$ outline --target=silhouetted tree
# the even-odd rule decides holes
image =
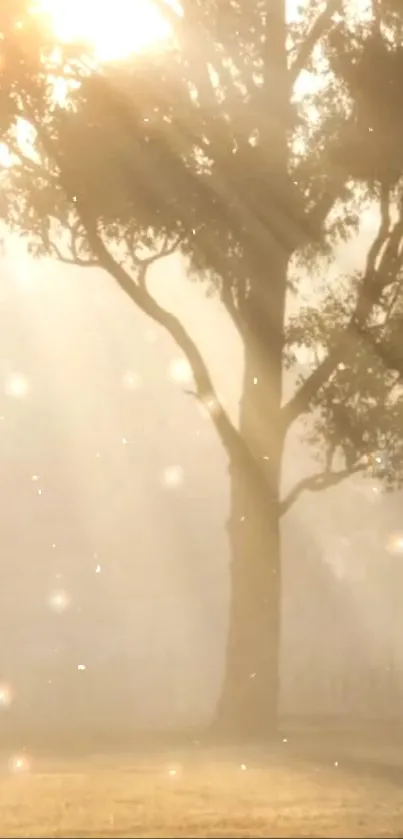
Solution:
[[[230,539],[232,595],[225,678],[216,723],[239,733],[259,733],[274,727],[277,713],[280,606],[280,518],[304,490],[321,490],[362,469],[380,470],[389,486],[399,485],[402,473],[401,314],[403,123],[401,104],[402,18],[398,0],[372,0],[359,20],[353,0],[305,1],[296,20],[287,20],[285,0],[220,0],[183,0],[180,16],[163,0],[158,3],[170,21],[174,38],[167,50],[100,68],[84,58],[84,48],[58,50],[42,19],[26,16],[23,3],[1,4],[0,120],[3,138],[16,158],[4,182],[8,224],[29,238],[32,254],[53,254],[64,262],[103,267],[138,307],[168,331],[191,363],[198,398],[206,405],[228,456],[231,481]],[[211,378],[197,346],[178,319],[159,305],[146,288],[148,265],[175,248],[188,259],[189,276],[201,278],[216,290],[244,343],[245,358],[239,430],[233,426],[214,392]],[[380,208],[379,231],[369,251],[365,269],[341,283],[337,294],[329,292],[317,311],[308,309],[287,325],[286,298],[292,291],[290,267],[296,256],[306,262],[330,253],[335,242],[357,230],[361,208],[369,198]],[[294,421],[312,411],[311,432],[322,458],[321,471],[300,482],[285,499],[280,497],[281,466],[286,436]],[[285,404],[282,386],[284,366],[294,364],[296,346],[311,350],[312,370]],[[33,143],[25,148],[16,130],[18,124],[31,127]],[[59,102],[63,84],[66,102]]]

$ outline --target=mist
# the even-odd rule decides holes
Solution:
[[[229,509],[227,463],[211,422],[192,392],[192,380],[170,337],[127,302],[111,278],[95,269],[68,268],[50,260],[35,261],[27,257],[23,243],[8,236],[2,266],[0,354],[2,385],[0,412],[2,548],[0,598],[0,682],[14,693],[6,724],[36,728],[70,726],[147,729],[179,728],[208,722],[213,713],[223,675],[229,599],[229,556],[226,527]],[[387,543],[399,529],[400,495],[384,495],[371,481],[355,478],[325,493],[303,495],[283,523],[282,711],[287,714],[396,713],[402,694],[402,619],[391,599],[403,580],[399,552],[387,551]],[[174,255],[152,270],[152,292],[190,328],[208,363],[216,387],[231,417],[236,421],[242,374],[242,349],[238,336],[218,301],[207,300],[202,284],[188,284],[183,263]],[[288,442],[284,472],[284,488],[316,467],[299,425]],[[361,256],[358,242],[339,254],[349,268]],[[306,278],[302,294],[313,293],[314,281]]]

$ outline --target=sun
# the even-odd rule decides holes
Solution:
[[[102,62],[123,59],[132,54],[146,51],[160,45],[169,39],[171,33],[169,24],[152,0],[39,0],[39,8],[49,17],[56,37],[65,42],[83,41],[91,45],[97,59]]]

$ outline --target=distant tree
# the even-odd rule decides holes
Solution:
[[[180,16],[163,0],[157,2],[172,25],[173,41],[165,51],[98,68],[80,45],[68,51],[56,44],[41,19],[27,16],[23,2],[1,3],[0,121],[3,139],[16,159],[4,177],[6,221],[29,240],[31,252],[38,256],[53,254],[64,262],[104,268],[138,307],[169,332],[192,366],[197,398],[206,405],[228,457],[231,482],[230,542],[232,595],[225,678],[215,723],[236,733],[260,734],[275,727],[277,715],[281,577],[280,519],[304,490],[318,491],[362,470],[378,470],[388,486],[399,486],[402,478],[403,362],[401,335],[403,304],[401,288],[403,233],[402,175],[403,171],[402,18],[399,0],[370,0],[358,19],[354,0],[303,1],[294,20],[286,20],[286,0],[183,0]],[[148,265],[176,248],[187,258],[190,278],[199,278],[217,292],[243,339],[245,357],[239,429],[232,424],[219,401],[208,370],[191,335],[173,314],[163,309],[146,288]],[[361,211],[370,200],[379,208],[379,231],[369,250],[365,269],[328,289],[318,308],[308,308],[287,324],[286,299],[298,286],[299,267],[331,257],[333,244],[357,231]],[[310,413],[310,433],[321,459],[320,471],[295,485],[286,498],[280,496],[281,465],[287,433],[295,420]],[[304,346],[311,352],[312,370],[286,404],[283,397],[283,371],[296,362],[296,349]],[[24,148],[22,126],[29,126],[33,142]]]

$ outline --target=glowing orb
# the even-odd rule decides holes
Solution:
[[[169,374],[173,381],[180,383],[190,383],[193,378],[192,371],[189,362],[184,358],[178,358],[171,363],[169,367]]]
[[[390,535],[390,536],[387,542],[386,547],[389,552],[394,554],[398,554],[403,553],[403,533],[394,533]]]
[[[13,773],[18,774],[25,773],[29,771],[31,767],[31,763],[27,756],[23,754],[19,755],[16,755],[11,758],[9,763],[10,769]]]
[[[184,473],[183,469],[179,466],[170,466],[163,471],[162,476],[162,482],[165,487],[169,489],[175,489],[182,485],[184,480]]]
[[[30,388],[29,383],[26,377],[19,373],[11,373],[6,379],[4,387],[4,391],[6,395],[18,399],[23,398],[28,395]]]
[[[52,592],[49,598],[49,605],[51,609],[57,613],[62,613],[66,611],[70,604],[70,598],[66,591],[62,590],[59,590]]]
[[[174,764],[169,765],[166,769],[169,778],[173,780],[176,779],[180,778],[183,773],[183,767],[179,764],[174,763]]]

